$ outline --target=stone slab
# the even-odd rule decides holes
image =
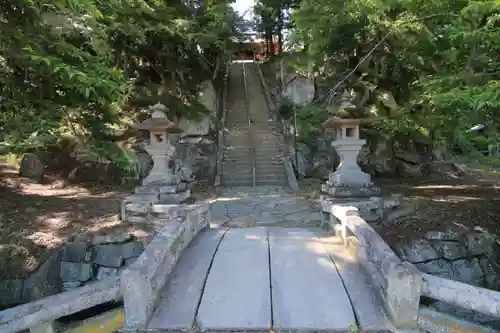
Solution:
[[[271,307],[269,277],[269,259],[267,229],[243,229],[230,229],[226,234],[220,245],[212,265],[198,312],[197,320],[202,330],[216,331],[241,330],[269,330],[271,326]]]
[[[289,229],[277,228],[269,230],[270,255],[271,261],[272,293],[274,327],[276,331],[300,330],[313,331],[349,331],[350,326],[357,325],[352,307],[338,272],[325,247],[313,231],[305,229]]]
[[[351,300],[358,323],[359,328],[364,332],[372,332],[393,331],[394,327],[389,321],[382,304],[370,283],[368,278],[364,273],[362,268],[353,255],[349,251],[340,237],[329,236],[326,232],[318,231],[317,234],[328,251],[336,266]]]
[[[172,274],[172,276],[163,289],[158,302],[157,309],[148,325],[148,329],[164,329],[187,330],[192,327],[210,265],[220,242],[227,229],[209,229],[200,233],[191,243],[181,256],[177,265]]]

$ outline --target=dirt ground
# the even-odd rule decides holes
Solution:
[[[24,178],[18,178],[17,169],[0,163],[0,279],[17,278],[25,276],[34,270],[51,252],[70,240],[119,230],[123,230],[141,238],[150,238],[155,231],[146,225],[122,223],[119,219],[119,209],[122,199],[131,193],[131,188],[108,187],[93,185],[76,185],[68,184],[55,176],[47,175],[44,184],[35,184]],[[466,176],[452,179],[426,180],[414,182],[380,179],[374,180],[382,189],[390,193],[403,193],[406,202],[410,203],[416,207],[416,213],[411,217],[398,220],[392,226],[376,228],[382,237],[391,245],[422,235],[431,230],[445,230],[451,227],[484,230],[496,234],[500,232],[500,174],[479,169],[467,168]],[[303,195],[309,197],[317,196],[321,181],[309,179],[302,181]],[[200,183],[193,191],[198,199],[214,195],[212,190]]]
[[[34,271],[45,258],[66,242],[76,239],[90,239],[95,235],[121,231],[129,233],[141,239],[150,240],[156,231],[149,225],[136,223],[132,224],[120,221],[119,213],[121,201],[132,192],[132,188],[105,186],[93,184],[70,184],[57,176],[52,174],[45,175],[44,184],[37,184],[25,178],[19,178],[17,169],[4,163],[0,163],[0,279],[21,278]],[[198,184],[193,190],[193,197],[200,198],[211,194],[204,188],[203,184]]]
[[[382,192],[395,194],[399,193],[403,194],[404,202],[413,206],[416,212],[412,215],[398,220],[387,226],[381,226],[374,228],[390,246],[416,238],[422,237],[429,231],[444,231],[448,229],[487,231],[495,235],[500,234],[500,173],[492,170],[487,171],[477,167],[466,167],[464,176],[455,178],[445,177],[437,179],[423,179],[419,181],[408,181],[389,179],[375,179],[375,183],[381,188]],[[309,196],[319,196],[318,192],[312,190],[319,188],[320,181],[316,180],[306,180],[302,186]]]

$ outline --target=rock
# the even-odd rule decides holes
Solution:
[[[379,141],[371,151],[369,158],[369,164],[371,168],[373,168],[375,174],[384,175],[394,175],[396,170],[396,166],[394,162],[394,155],[393,157],[391,142],[386,140],[382,141]]]
[[[147,152],[143,150],[137,149],[133,154],[133,158],[132,156],[133,161],[132,163],[134,167],[134,170],[136,179],[141,180],[145,178],[153,167],[153,161],[151,157]]]
[[[199,137],[196,138],[196,142],[193,142],[195,138],[188,138],[188,137],[181,140],[184,141],[176,146],[175,159],[183,162],[182,165],[190,169],[193,174],[193,178],[198,180],[211,179],[211,178],[215,171],[216,165],[216,147],[213,141],[209,141]],[[185,178],[190,178],[187,174]]]
[[[494,236],[488,233],[471,233],[466,236],[466,242],[469,253],[473,255],[492,254],[494,250],[494,245],[496,245],[496,241]]]
[[[285,86],[282,93],[283,97],[290,99],[295,104],[303,105],[309,103],[314,97],[315,90],[313,81],[307,78],[302,76],[294,75],[294,77],[289,77],[285,78]]]
[[[59,251],[58,253],[53,253],[34,273],[30,274],[28,278],[25,279],[23,284],[22,301],[24,302],[28,302],[36,300],[59,293],[62,287],[62,282],[59,275],[61,262],[61,255]]]
[[[413,164],[418,165],[422,163],[422,158],[420,154],[419,153],[412,150],[395,149],[394,152],[394,156],[398,159],[410,164]]]
[[[445,278],[450,278],[451,274],[452,264],[449,262],[443,259],[439,259],[423,263],[416,263],[415,265],[420,271]]]
[[[210,116],[205,115],[201,119],[197,120],[191,120],[183,117],[179,122],[179,126],[185,131],[181,134],[184,136],[191,135],[197,135],[201,136],[209,134],[211,125]]]
[[[446,230],[448,231],[428,231],[425,237],[427,240],[450,241],[458,241],[462,240],[463,236],[457,231],[450,229]]]
[[[191,182],[195,180],[194,173],[189,167],[185,166],[181,166],[179,169],[180,177],[181,175],[181,180],[185,182]]]
[[[73,243],[69,243],[64,246],[62,253],[62,259],[63,261],[72,262],[82,262],[86,260],[88,251],[88,246],[86,243],[82,242],[75,242]]]
[[[212,126],[211,121],[211,117],[216,113],[217,109],[217,93],[211,81],[208,80],[201,83],[200,92],[198,97],[198,101],[209,111],[209,114],[203,115],[199,119],[195,120],[191,120],[184,117],[179,119],[179,127],[184,130],[181,136],[203,136],[209,134]]]
[[[99,280],[103,280],[109,278],[116,278],[118,275],[118,268],[100,267],[99,267],[97,271],[96,279]]]
[[[408,245],[404,246],[401,250],[403,253],[405,258],[409,261],[413,263],[425,262],[430,260],[439,259],[440,257],[436,251],[431,245],[428,241],[422,239],[413,241]]]
[[[470,260],[462,259],[453,261],[452,264],[451,279],[457,281],[463,282],[471,285],[478,286],[485,286],[484,274],[479,264],[478,260],[474,258]]]
[[[325,150],[319,151],[314,155],[313,160],[313,165],[311,171],[311,175],[316,178],[323,180],[327,180],[330,174],[334,169],[337,160],[339,159],[338,156],[333,149],[331,150]]]
[[[120,243],[124,243],[132,239],[132,235],[125,233],[122,231],[117,231],[103,235],[94,235],[93,239],[92,240],[92,244],[96,245],[107,244]]]
[[[61,264],[60,275],[61,279],[65,282],[84,282],[90,280],[92,276],[92,265],[88,263],[79,263],[62,261]]]
[[[122,255],[124,259],[127,259],[139,257],[142,252],[144,249],[144,247],[142,243],[138,241],[132,241],[126,243],[122,245]]]
[[[100,266],[110,267],[117,268],[121,267],[124,260],[122,250],[122,245],[118,244],[109,244],[105,245],[97,245],[93,247],[92,252],[92,259],[94,263]]]
[[[448,161],[432,161],[434,162],[429,162],[424,165],[425,172],[430,175],[444,176],[450,178],[456,178],[466,176],[467,174],[464,168],[452,162]]]
[[[33,180],[38,183],[42,183],[44,175],[44,167],[40,159],[34,154],[28,153],[24,154],[21,160],[19,170],[19,176],[28,178]]]
[[[17,305],[22,302],[23,280],[21,279],[12,279],[10,280],[4,280],[0,281],[0,307],[5,307]]]
[[[82,286],[83,284],[83,282],[77,281],[74,281],[70,282],[63,282],[62,285],[62,290],[63,292],[72,290]]]
[[[433,245],[439,255],[445,259],[452,260],[463,258],[465,258],[467,255],[465,247],[462,244],[458,242],[442,241],[437,242],[433,242]]]
[[[500,266],[491,258],[483,258],[479,260],[479,264],[485,276],[485,284],[486,288],[493,290],[500,290]]]

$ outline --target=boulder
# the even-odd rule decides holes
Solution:
[[[19,176],[28,178],[38,183],[42,183],[44,175],[45,170],[43,165],[39,158],[34,154],[28,153],[24,154],[21,160],[19,170]]]
[[[132,159],[133,159],[132,164],[133,162],[134,168],[135,176],[137,180],[141,180],[145,178],[153,167],[153,161],[151,157],[147,152],[143,150],[138,149],[134,151]]]
[[[368,163],[373,170],[374,174],[385,175],[395,175],[396,167],[394,157],[392,150],[391,142],[387,140],[381,140],[374,145],[371,150],[368,159]]]

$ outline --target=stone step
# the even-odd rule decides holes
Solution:
[[[252,166],[252,159],[245,159],[243,160],[231,160],[223,161],[223,167],[234,169],[238,170],[238,168],[243,168],[246,166]],[[281,167],[283,167],[283,163],[281,161],[263,160],[255,160],[255,165],[256,169],[257,167],[261,169],[271,169]]]
[[[246,186],[252,186],[254,182],[250,179],[251,180],[231,181],[222,181],[223,186],[229,187]],[[265,180],[257,181],[256,179],[256,185],[263,185],[261,186],[268,185],[283,185],[286,183],[284,178],[283,180],[279,179],[274,179],[272,180]]]
[[[283,150],[285,148],[284,145],[279,144],[277,145],[256,145],[253,149],[255,152],[260,154],[263,153],[270,153],[279,152]],[[251,152],[253,148],[249,147],[237,147],[231,146],[231,148],[226,151],[227,153],[231,152],[238,153],[245,153],[249,151]]]
[[[283,176],[275,176],[271,177],[256,177],[255,180],[256,183],[281,183],[285,182],[286,178]],[[231,178],[227,178],[222,177],[222,183],[251,183],[253,182],[252,177]]]
[[[253,174],[251,167],[250,169],[242,170],[240,172],[228,170],[223,170],[222,177],[227,179],[231,179],[252,178]],[[285,177],[285,172],[283,167],[282,169],[268,170],[264,172],[256,170],[255,175],[257,179],[265,179],[273,177]]]
[[[279,175],[265,176],[257,176],[256,174],[255,178],[255,182],[276,182],[280,183],[284,181],[285,181],[286,177],[284,176]],[[253,177],[250,175],[251,176],[239,177],[232,178],[226,177],[222,177],[222,182],[252,182]]]
[[[258,150],[253,151],[249,150],[246,152],[239,152],[241,151],[235,152],[227,151],[225,152],[225,156],[233,158],[245,157],[248,156],[252,157],[254,154],[257,158],[258,157],[268,158],[284,154],[284,152],[276,149],[277,150],[272,150],[268,149],[270,150],[262,150],[258,151]]]
[[[235,158],[227,157],[223,159],[224,166],[231,166],[240,167],[246,165],[251,165],[253,160],[251,157],[247,157],[242,159],[240,158]],[[265,158],[261,156],[256,156],[255,160],[255,165],[263,166],[266,165],[283,165],[282,161],[279,159],[273,159],[272,155],[271,157]]]
[[[248,156],[250,153],[251,157],[254,153],[256,156],[260,156],[271,157],[277,155],[283,155],[284,153],[284,149],[274,148],[276,149],[271,149],[253,150],[247,149],[247,152],[238,151],[236,152],[229,150],[225,152],[225,156],[230,156],[235,158]],[[239,150],[243,150],[249,146],[245,145],[241,145],[239,146],[235,146],[235,148]]]

